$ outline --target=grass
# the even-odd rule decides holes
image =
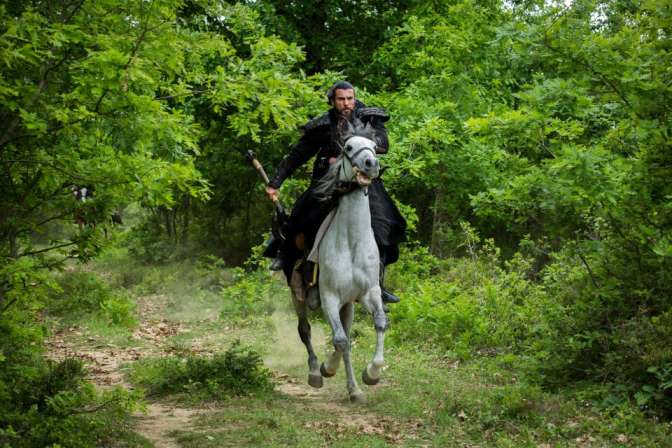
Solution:
[[[164,390],[161,401],[178,405],[208,402],[210,411],[199,415],[188,427],[176,428],[172,435],[182,447],[266,446],[270,447],[301,446],[366,447],[390,446],[575,447],[672,447],[671,424],[645,418],[635,406],[627,405],[606,410],[571,390],[549,392],[526,380],[516,357],[489,354],[475,355],[467,361],[459,361],[455,355],[406,341],[395,331],[393,310],[386,350],[386,367],[380,386],[363,388],[368,402],[358,406],[348,403],[343,369],[316,392],[305,386],[307,372],[305,351],[300,342],[289,304],[289,295],[281,279],[272,279],[258,273],[241,280],[240,273],[223,273],[214,268],[185,262],[162,266],[141,266],[125,261],[124,253],[116,253],[92,267],[115,289],[122,288],[137,300],[137,311],[144,314],[144,325],[163,323],[179,330],[159,337],[151,344],[131,339],[127,329],[106,327],[104,319],[92,319],[82,327],[82,344],[94,333],[96,343],[111,341],[142,347],[145,358],[158,348],[178,372],[181,361],[195,355],[210,359],[237,339],[263,356],[266,366],[284,377],[277,382],[293,387],[293,392],[282,389],[238,397],[223,393],[214,403],[206,388],[204,393]],[[353,357],[357,374],[373,354],[375,337],[371,319],[358,311],[353,331]],[[126,366],[141,385],[170,384],[171,376],[152,358]],[[322,359],[329,349],[329,330],[321,319],[312,319],[313,338]],[[231,297],[246,298],[241,309]],[[222,296],[226,290],[233,296]]]
[[[246,446],[282,447],[293,446],[301,447],[314,446],[324,446],[341,447],[364,446],[368,447],[387,446],[395,437],[393,429],[389,427],[389,438],[382,434],[391,423],[389,420],[374,425],[347,420],[347,416],[340,415],[336,417],[327,410],[306,405],[306,401],[293,397],[276,393],[270,396],[229,400],[221,411],[199,418],[193,431],[177,431],[173,433],[183,447],[213,447]]]
[[[584,403],[559,395],[545,393],[533,386],[517,383],[509,373],[498,371],[488,362],[456,367],[435,365],[425,357],[398,353],[392,357],[402,361],[386,372],[385,383],[374,392],[369,391],[367,404],[359,406],[351,405],[327,392],[318,404],[299,398],[280,394],[264,397],[229,400],[214,414],[200,418],[192,430],[181,430],[174,433],[184,447],[206,446],[333,446],[366,447],[391,445],[453,447],[475,446],[494,447],[653,447],[672,446],[668,426],[652,423],[636,413],[604,414]],[[368,415],[373,423],[353,424],[346,413],[349,408],[355,416]],[[328,412],[323,404],[334,399],[339,412]],[[341,377],[336,380],[342,389]]]

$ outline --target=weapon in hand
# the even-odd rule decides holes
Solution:
[[[288,220],[288,216],[284,208],[277,197],[273,200],[275,207],[275,211],[272,223],[272,235],[278,242],[285,239],[283,232],[283,227]],[[264,181],[265,185],[268,185],[269,179],[262,165],[257,159],[255,154],[252,150],[248,150],[245,155],[248,160],[252,165],[260,174]]]

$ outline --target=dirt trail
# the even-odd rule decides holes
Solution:
[[[309,423],[309,428],[322,432],[338,432],[354,429],[363,434],[383,436],[388,442],[399,443],[408,437],[413,437],[413,431],[407,431],[405,436],[401,434],[400,425],[392,419],[372,414],[370,411],[347,402],[344,380],[338,377],[325,381],[325,388],[315,389],[307,384],[307,351],[297,335],[295,316],[284,312],[276,312],[271,316],[275,332],[274,340],[279,349],[264,359],[265,364],[274,370],[277,383],[276,390],[293,397],[307,408],[325,411],[334,417],[329,421],[317,420]],[[316,353],[320,355],[330,352],[327,346],[328,339],[319,325],[312,325],[312,340]],[[297,367],[305,370],[305,376],[298,380],[283,372]]]
[[[309,408],[328,412],[335,417],[329,421],[316,421],[306,424],[306,428],[319,432],[336,432],[355,429],[364,434],[383,435],[390,442],[399,444],[406,436],[399,434],[398,426],[392,419],[379,417],[349,404],[344,398],[344,386],[340,380],[323,389],[314,389],[286,373],[306,365],[305,349],[296,334],[296,323],[294,317],[284,312],[277,312],[271,318],[275,331],[275,342],[279,347],[264,359],[265,364],[274,372],[278,391],[290,396],[303,403]],[[132,347],[118,347],[85,334],[81,328],[72,327],[54,334],[47,344],[50,358],[57,360],[67,357],[76,357],[84,360],[89,370],[89,379],[100,388],[107,388],[117,385],[132,388],[124,379],[122,366],[145,357],[153,357],[171,354],[165,345],[166,337],[191,330],[182,323],[167,319],[164,299],[159,296],[147,296],[138,298],[139,327],[133,332],[133,339],[138,342]],[[194,419],[205,414],[216,411],[216,408],[192,408],[179,404],[169,404],[164,401],[148,403],[146,413],[136,413],[136,431],[149,440],[158,448],[177,448],[180,444],[169,434],[175,430],[194,430]],[[313,338],[318,353],[326,353],[325,337],[319,326],[313,326]],[[199,339],[192,339],[191,351],[201,354],[210,352]],[[212,315],[212,310],[204,310],[204,315],[195,317],[190,323],[211,321],[217,317]]]
[[[158,304],[164,301],[158,296],[147,296],[138,298],[138,308],[139,326],[133,333],[133,338],[137,343],[137,347],[118,347],[112,344],[105,344],[93,337],[89,337],[78,327],[72,327],[55,333],[47,343],[49,358],[59,360],[69,357],[79,358],[85,362],[89,371],[88,379],[100,388],[108,388],[119,385],[132,390],[133,386],[125,381],[121,366],[136,361],[142,357],[152,357],[170,354],[162,344],[165,338],[185,330],[181,324],[166,319],[163,307]],[[179,444],[168,434],[176,429],[190,428],[192,418],[209,411],[203,408],[191,408],[178,405],[153,402],[146,405],[146,412],[135,413],[137,423],[134,429],[158,448],[179,448]]]

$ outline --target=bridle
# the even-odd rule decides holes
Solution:
[[[348,141],[355,136],[351,136],[346,139],[342,145],[341,145],[339,141],[338,145],[341,151],[337,177],[340,176],[340,173],[343,168],[344,159],[348,160],[353,170],[353,175],[348,181],[339,181],[338,183],[337,190],[343,194],[345,192],[350,192],[361,187],[365,188],[365,195],[368,195],[368,185],[363,185],[357,180],[359,173],[364,171],[354,162],[355,158],[364,151],[370,151],[375,159],[377,154],[376,154],[375,149],[365,145],[352,154],[349,154],[346,149]]]

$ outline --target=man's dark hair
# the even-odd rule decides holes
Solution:
[[[327,95],[328,104],[333,106],[333,102],[335,94],[335,91],[340,89],[343,90],[347,90],[352,89],[354,92],[354,87],[349,82],[342,80],[335,82],[327,91]]]

